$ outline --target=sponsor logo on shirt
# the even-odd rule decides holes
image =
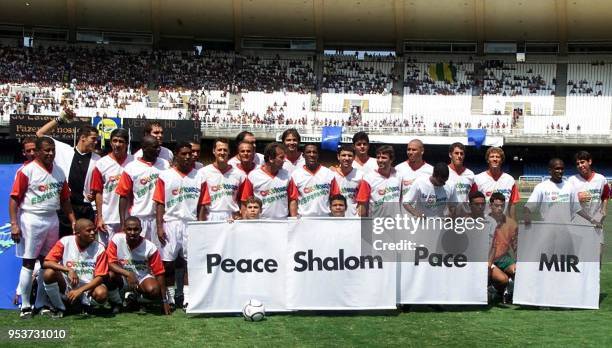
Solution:
[[[62,188],[64,184],[55,182],[51,183],[38,185],[37,191],[41,193],[31,198],[31,205],[39,204],[43,202],[54,198],[59,196]]]

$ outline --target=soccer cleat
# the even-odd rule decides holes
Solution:
[[[49,317],[51,314],[51,309],[47,307],[42,307],[41,309],[40,307],[39,314],[42,316]]]
[[[30,319],[32,316],[32,311],[31,307],[25,307],[27,308],[22,308],[20,312],[20,319]]]
[[[49,314],[48,316],[52,319],[59,319],[63,318],[64,314],[65,313],[61,310],[57,309],[51,309],[49,310]]]

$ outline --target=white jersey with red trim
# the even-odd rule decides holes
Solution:
[[[196,221],[198,218],[198,207],[201,196],[202,187],[204,183],[204,179],[197,170],[193,169],[187,174],[180,172],[175,166],[161,172],[157,181],[153,198],[154,201],[165,205],[164,221]]]
[[[357,201],[356,199],[359,186],[362,179],[363,179],[364,173],[363,171],[353,167],[351,171],[348,175],[344,176],[338,167],[333,172],[339,189],[341,194],[346,198],[347,202],[347,209],[345,215],[347,217],[351,217],[358,216],[357,211]]]
[[[572,216],[581,209],[576,194],[572,185],[568,181],[564,180],[560,183],[555,183],[548,179],[536,185],[525,206],[532,212],[539,211],[542,217],[543,221],[556,222],[563,222],[568,223],[572,220]]]
[[[295,169],[299,168],[305,165],[305,160],[303,156],[303,153],[300,153],[297,159],[293,162],[286,157],[282,168],[284,169],[291,175]]]
[[[115,224],[120,223],[119,212],[119,196],[115,191],[125,167],[134,160],[132,155],[127,155],[123,162],[119,163],[111,154],[105,156],[96,163],[92,176],[91,188],[92,192],[98,192],[102,193],[102,216],[106,224]]]
[[[406,204],[410,204],[427,217],[443,217],[447,211],[447,207],[451,204],[457,201],[454,186],[447,184],[440,186],[434,186],[429,177],[421,176],[413,182],[407,194],[402,197],[402,203]]]
[[[569,178],[568,181],[577,195],[577,198],[583,210],[590,216],[598,220],[601,218],[602,214],[601,210],[602,206],[602,201],[608,200],[610,196],[610,187],[605,177],[598,173],[593,172],[590,178],[586,179],[579,174],[574,175]],[[578,216],[577,219],[585,221],[583,218]]]
[[[82,250],[78,246],[75,235],[71,235],[64,237],[57,241],[55,245],[47,255],[44,261],[53,261],[72,269],[77,273],[81,285],[86,284],[92,281],[94,277],[108,275],[108,264],[104,245],[94,240],[86,249]]]
[[[285,219],[289,214],[288,205],[289,199],[297,200],[297,191],[290,192],[290,187],[291,179],[290,175],[286,170],[281,168],[276,175],[272,175],[263,169],[266,167],[261,167],[250,172],[244,185],[241,200],[242,202],[246,201],[249,197],[254,196],[262,201],[263,205],[261,215],[261,219]]]
[[[173,159],[173,153],[168,148],[161,146],[160,148],[160,152],[158,156],[158,158],[164,159],[170,163],[172,163]],[[143,154],[142,149],[139,149],[134,155],[133,153],[134,159],[138,159],[142,158]]]
[[[364,163],[363,164],[357,160],[357,158],[354,159],[352,166],[357,169],[362,171],[363,173],[367,173],[378,169],[378,164],[376,159],[374,158],[368,157],[368,160]]]
[[[395,217],[399,212],[400,205],[401,179],[393,168],[388,178],[380,174],[376,171],[371,172],[364,175],[359,187],[356,199],[358,203],[368,203],[369,209],[368,217]]]
[[[230,165],[222,173],[213,163],[203,168],[200,172],[205,179],[201,204],[208,206],[208,210],[211,212],[223,211],[228,212],[236,212],[240,211],[240,197],[242,186],[247,177],[243,171]]]
[[[457,202],[469,202],[469,194],[474,181],[475,174],[469,169],[464,167],[463,171],[461,173],[457,173],[454,168],[449,165],[449,176],[447,184],[454,186]]]
[[[57,165],[53,165],[50,172],[37,161],[32,161],[26,165],[17,173],[10,196],[17,200],[20,209],[27,212],[47,214],[60,209],[62,200],[70,199],[70,191],[66,182],[66,178],[63,171]]]
[[[433,166],[425,162],[419,167],[414,169],[408,164],[408,161],[405,161],[395,166],[395,168],[398,177],[400,177],[402,183],[401,194],[405,196],[408,192],[412,184],[417,178],[422,176],[427,177],[431,176],[433,173]]]
[[[169,165],[168,161],[157,157],[156,162],[152,164],[140,159],[135,160],[131,162],[125,167],[115,192],[120,196],[132,196],[133,200],[130,209],[130,215],[140,217],[150,217],[155,215],[155,211],[153,197],[156,183],[161,171],[168,169]]]
[[[330,194],[334,194],[339,192],[333,172],[327,168],[319,165],[316,171],[312,172],[304,166],[297,168],[291,175],[292,180],[298,192],[298,214],[301,216],[328,216],[330,213],[329,200]]]
[[[255,166],[254,169],[258,168],[265,163],[263,155],[259,153],[255,153],[254,157],[253,162]],[[235,156],[228,160],[228,164],[234,166],[232,167],[237,167],[237,165],[241,163],[241,162],[238,157],[239,156]]]
[[[107,250],[108,263],[116,263],[126,270],[135,273],[138,279],[143,279],[148,275],[157,276],[165,273],[164,266],[157,247],[150,241],[142,238],[140,243],[132,250],[128,244],[125,233],[118,233],[114,235],[109,243]]]
[[[480,191],[485,195],[487,202],[492,194],[496,192],[502,193],[505,198],[505,211],[508,207],[509,203],[516,204],[520,199],[519,191],[514,178],[510,175],[506,173],[502,173],[500,177],[496,180],[490,175],[488,171],[484,171],[475,176],[473,185],[471,191]],[[490,207],[487,203],[485,214],[490,213]]]

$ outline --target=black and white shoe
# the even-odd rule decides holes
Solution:
[[[30,307],[25,307],[20,310],[20,319],[28,319],[32,318],[32,308]]]

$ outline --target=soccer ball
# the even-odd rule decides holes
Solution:
[[[253,321],[255,322],[263,320],[265,316],[265,309],[263,304],[258,300],[254,299],[250,299],[243,307],[242,314],[245,320],[249,321]]]

